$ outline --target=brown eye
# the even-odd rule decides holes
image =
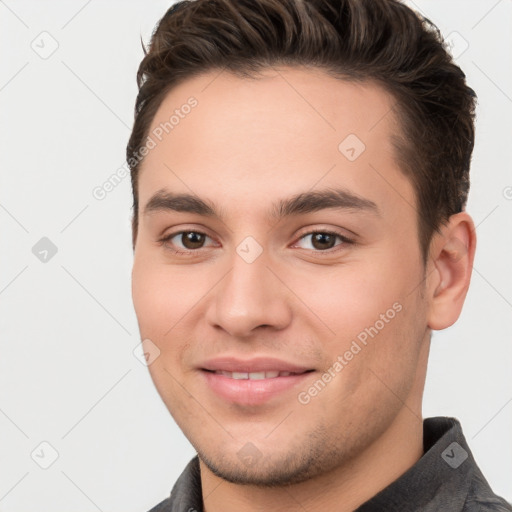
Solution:
[[[205,233],[194,231],[179,231],[168,235],[159,240],[159,241],[165,248],[181,255],[184,255],[188,250],[190,255],[195,252],[199,252],[197,250],[208,247],[205,243],[207,239],[212,240]]]
[[[354,242],[350,239],[339,233],[327,231],[312,231],[303,235],[302,235],[297,243],[301,248],[310,250],[319,254],[323,252],[327,254],[331,254],[338,250],[345,249],[350,245],[354,245]]]
[[[312,246],[316,249],[322,250],[329,249],[335,246],[337,235],[333,235],[329,233],[318,232],[320,233],[313,233],[311,241],[312,242]]]
[[[184,248],[189,249],[197,249],[202,247],[204,243],[205,239],[205,235],[201,233],[197,232],[190,231],[188,232],[181,232],[181,242]]]
[[[337,239],[340,239],[342,244],[346,240],[340,235],[335,233],[325,232],[311,232],[301,237],[300,241],[304,243],[303,248],[312,249],[319,251],[323,251],[334,248],[337,245],[341,245],[337,241]]]

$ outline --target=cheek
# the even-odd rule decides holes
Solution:
[[[167,291],[165,286],[160,278],[160,273],[156,271],[157,267],[136,259],[132,271],[132,298],[142,338],[152,338],[161,330],[167,316],[164,309],[167,298]]]
[[[172,268],[153,258],[135,258],[132,273],[132,299],[142,336],[163,340],[164,337],[168,337],[173,326],[190,311],[204,293],[199,284],[199,280],[194,278],[189,268]]]
[[[356,387],[360,378],[368,378],[366,366],[389,373],[392,368],[399,370],[414,367],[424,332],[425,305],[419,292],[422,272],[414,257],[407,259],[402,252],[402,261],[397,262],[397,255],[391,251],[372,259],[372,263],[359,262],[355,265],[340,268],[325,279],[309,279],[302,289],[306,304],[321,320],[317,325],[326,326],[323,347],[331,362],[347,353],[347,371],[351,376],[348,380],[351,386]]]
[[[397,276],[388,276],[382,269],[360,268],[354,266],[339,269],[329,275],[312,275],[305,281],[303,277],[296,279],[293,289],[297,291],[306,306],[317,315],[318,319],[323,322],[316,322],[327,329],[325,340],[345,340],[356,336],[361,331],[379,321],[380,326],[380,316],[390,310],[388,316],[394,316],[393,305],[397,302],[402,303],[404,299],[404,287]]]
[[[167,265],[157,258],[136,258],[134,262],[132,273],[132,298],[138,322],[141,339],[149,339],[159,348],[159,356],[148,368],[159,392],[169,395],[174,394],[170,390],[178,391],[169,372],[176,377],[185,370],[184,366],[194,335],[194,328],[200,321],[204,297],[212,284],[205,280],[204,270],[200,276],[199,267],[187,266],[180,267]]]
[[[132,298],[138,322],[140,334],[142,340],[148,339],[158,347],[159,355],[148,367],[149,373],[158,392],[169,409],[173,412],[181,408],[181,403],[186,401],[182,395],[183,391],[177,383],[178,374],[183,351],[187,342],[185,337],[176,336],[181,325],[176,323],[184,315],[182,295],[176,289],[176,273],[172,273],[161,264],[151,259],[135,257],[132,273]]]

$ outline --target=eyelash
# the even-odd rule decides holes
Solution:
[[[346,245],[354,245],[355,241],[337,232],[329,230],[315,230],[302,234],[297,241],[314,234],[325,234],[337,237],[341,240],[341,243],[331,248],[323,250],[306,249],[307,251],[311,251],[319,255],[330,255],[342,249],[341,248]],[[169,234],[158,240],[159,244],[165,246],[166,249],[177,255],[188,257],[192,257],[206,247],[201,247],[197,249],[176,249],[167,245],[166,244],[173,238],[178,235],[181,235],[187,233],[195,233],[210,238],[206,233],[195,230],[182,230]]]

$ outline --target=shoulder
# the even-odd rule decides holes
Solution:
[[[467,501],[466,502],[463,509],[463,512],[512,512],[512,505],[501,498],[497,497],[491,500],[487,499],[484,500],[478,499]]]
[[[463,508],[463,512],[512,512],[512,504],[508,502],[503,498],[495,494],[489,485],[489,484],[478,468],[473,475],[470,488]]]

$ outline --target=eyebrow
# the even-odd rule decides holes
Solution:
[[[329,188],[324,190],[304,192],[278,201],[271,206],[269,218],[275,220],[279,220],[286,217],[320,211],[326,209],[338,209],[365,212],[380,216],[380,212],[377,205],[372,201],[354,194],[346,190]],[[194,195],[185,193],[173,193],[165,189],[159,189],[149,200],[146,204],[143,211],[144,216],[154,212],[163,211],[170,211],[199,214],[198,215],[222,219],[223,215],[213,202],[202,199]]]

